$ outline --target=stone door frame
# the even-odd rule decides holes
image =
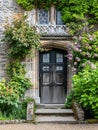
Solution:
[[[26,96],[28,96],[35,99],[36,103],[39,104],[40,104],[40,95],[39,91],[40,93],[39,80],[39,51],[34,51],[33,54],[34,52],[33,56],[34,55],[32,59],[33,59],[32,62],[33,70],[31,72],[32,77],[32,81],[33,85],[32,88],[27,91]],[[55,48],[68,51],[68,50],[73,43],[70,42],[72,41],[64,40],[41,40],[41,48],[46,50],[48,49]],[[67,95],[69,94],[72,87],[72,65],[71,61],[68,60],[67,71]]]

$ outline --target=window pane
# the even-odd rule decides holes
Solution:
[[[63,55],[58,53],[57,55],[56,53],[56,62],[59,63],[63,63]]]
[[[48,15],[48,11],[47,11],[43,9],[39,9],[38,12],[38,24],[43,24],[41,25],[48,24],[49,20],[48,21],[49,16]]]
[[[49,58],[50,60],[49,54],[44,54],[43,57],[43,63],[49,63]]]
[[[64,25],[64,23],[61,18],[61,16],[62,16],[60,11],[56,11],[56,24],[59,25]]]

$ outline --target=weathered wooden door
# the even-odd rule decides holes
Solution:
[[[39,54],[40,61],[39,64],[39,68],[40,72],[39,70],[40,87],[40,91],[41,103],[64,103],[67,89],[67,56],[66,58],[67,53],[68,52],[56,49],[51,49],[53,50],[41,52]]]

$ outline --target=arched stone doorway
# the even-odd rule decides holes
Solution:
[[[64,78],[66,82],[65,83],[65,88],[61,90],[59,90],[59,87],[56,91],[59,91],[57,92],[56,93],[61,92],[59,93],[64,93],[61,95],[65,95],[61,97],[63,98],[57,99],[57,100],[62,102],[60,103],[65,103],[64,102],[66,99],[66,95],[68,95],[71,89],[72,85],[72,77],[71,64],[69,60],[68,60],[66,56],[67,53],[69,48],[71,48],[68,46],[72,44],[71,41],[65,40],[67,39],[63,40],[47,40],[43,39],[45,40],[41,40],[41,46],[43,51],[42,52],[41,50],[42,54],[47,54],[47,52],[50,52],[51,54],[50,53],[51,57],[53,52],[51,52],[52,50],[55,51],[54,56],[53,56],[56,62],[56,57],[55,57],[57,53],[57,52],[61,52],[59,53],[64,55],[62,56],[66,58],[64,59],[66,59],[64,63],[65,63],[67,64],[62,64],[64,65],[65,65],[65,69],[67,70],[63,72],[66,72],[64,76],[66,78]],[[26,95],[28,98],[28,96],[35,99],[36,103],[48,103],[46,101],[42,101],[41,93],[40,80],[41,80],[40,77],[40,66],[39,68],[41,60],[40,57],[41,59],[40,54],[40,52],[36,51],[35,51],[33,55],[35,55],[30,59],[33,59],[27,62],[26,61],[27,69],[27,73],[28,71],[27,75],[28,79],[30,76],[31,82],[32,80],[33,85],[31,89],[27,91]],[[61,68],[57,66],[60,66],[60,65],[58,62],[57,64],[52,60],[53,63],[49,62],[50,66],[51,66],[51,64],[54,64],[54,68],[55,68],[57,67],[57,68],[61,69],[62,67],[62,65],[61,65]],[[50,103],[59,103],[55,100],[51,98],[50,101],[53,101]],[[56,76],[56,70],[54,69],[54,71],[52,70],[50,70],[52,74],[54,73]],[[49,68],[53,70],[53,66]],[[43,71],[41,76],[42,78],[43,76]],[[44,63],[43,66],[44,67],[45,64]],[[30,68],[29,66],[31,66],[31,70]],[[48,69],[48,68],[44,68],[44,69]],[[50,77],[54,77],[52,76],[54,75],[50,76]],[[55,91],[54,89],[54,93],[56,92]],[[53,82],[54,81],[50,82],[53,83]],[[57,85],[60,86],[60,85],[61,84]],[[58,95],[58,94],[54,94],[56,95]],[[54,83],[56,86],[55,82]],[[51,89],[50,92],[52,91]],[[42,56],[43,58],[43,55]],[[67,62],[66,61],[67,59]],[[46,64],[47,65],[47,62]],[[62,73],[62,70],[61,71]],[[47,71],[46,72],[47,74]],[[59,74],[59,71],[58,72]],[[44,99],[44,96],[43,97]]]
[[[69,60],[67,58],[67,54],[69,47],[69,46],[71,43],[70,41],[66,40],[60,40],[52,39],[50,40],[42,40],[41,43],[43,50],[41,53],[39,51],[39,67],[40,65],[39,69],[39,91],[40,103],[64,103],[66,99],[66,97],[70,91],[72,83],[72,79],[71,64]],[[64,60],[63,67],[64,65],[63,70],[61,70],[63,78],[65,82],[60,84],[62,84],[61,90],[59,86],[59,85],[56,84],[56,79],[53,83],[53,80],[57,78],[52,75],[51,74],[51,73],[57,76],[56,74],[56,70],[55,69],[58,64],[56,64],[56,57],[56,53],[57,55],[59,51],[62,56],[63,54],[64,59],[62,60]],[[42,60],[43,60],[43,55],[48,55],[48,51],[50,53],[50,57],[51,57],[53,58],[54,56],[54,60],[53,63],[52,63],[51,58],[50,59],[50,72],[49,74],[47,72],[48,72],[48,68],[49,66],[47,66],[46,71],[45,73],[47,73],[47,74],[45,74],[44,73],[42,69],[43,66],[44,68],[44,64],[45,65]],[[51,64],[54,64],[55,64],[54,70],[52,70],[53,68],[51,65]],[[55,87],[51,88],[54,84]],[[53,51],[55,51],[54,54],[53,56]],[[42,83],[45,81],[47,83]],[[42,64],[43,64],[42,67],[41,64]],[[51,79],[52,76],[52,81]],[[49,76],[50,74],[50,78]],[[43,89],[42,87],[43,85]],[[56,87],[57,85],[57,89]],[[47,63],[46,64],[47,65]]]

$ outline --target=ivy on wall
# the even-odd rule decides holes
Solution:
[[[63,20],[66,24],[66,22],[70,22],[78,20],[81,21],[79,20],[84,20],[86,16],[87,17],[88,17],[89,22],[92,23],[97,23],[98,17],[98,0],[21,0],[23,1],[19,0],[16,0],[18,4],[22,6],[24,9],[28,10],[32,10],[34,8],[43,8],[48,9],[52,4],[56,6],[57,9],[61,10],[63,16],[62,17]]]
[[[61,0],[21,0],[23,1],[19,0],[16,0],[18,4],[20,4],[24,9],[28,10],[32,10],[32,8],[43,8],[48,9],[53,3],[55,5],[59,2],[61,2]]]
[[[89,52],[90,51],[92,55],[90,59],[90,57],[87,57],[86,60],[81,60],[77,62],[79,62],[81,61],[82,63],[83,64],[89,60],[91,61],[91,62],[96,60],[97,56],[97,52],[94,51],[98,43],[94,42],[97,40],[92,41],[89,39],[89,35],[91,37],[96,34],[96,37],[93,39],[97,39],[97,32],[98,28],[97,24],[98,18],[98,0],[26,0],[20,1],[22,0],[16,0],[18,4],[19,4],[26,10],[31,10],[34,8],[43,8],[48,10],[52,4],[53,5],[57,8],[55,9],[57,9],[61,11],[62,15],[62,19],[66,25],[67,25],[69,29],[69,33],[74,36],[73,39],[75,44],[74,45],[76,48],[77,49],[73,51],[69,51],[69,56],[68,54],[69,61],[71,58],[75,64],[75,68],[74,70],[78,69],[79,71],[80,69],[80,63],[78,63],[77,64],[75,59],[78,57],[78,59],[85,59],[86,54],[88,56]],[[92,48],[92,50],[88,50],[86,50],[85,55],[84,57],[81,58],[81,52],[77,51],[78,50],[80,50],[84,52],[86,43],[84,43],[83,39],[87,39],[87,41],[90,47],[89,48],[93,47]],[[91,41],[92,43],[92,45],[91,46]],[[87,38],[88,36],[88,40]],[[95,57],[96,55],[96,59]]]
[[[71,101],[72,104],[72,99],[73,99],[79,103],[88,114],[86,114],[86,116],[91,115],[90,116],[98,119],[98,79],[98,52],[98,0],[26,0],[20,1],[22,0],[16,0],[18,4],[20,4],[23,8],[27,10],[31,10],[34,8],[43,8],[48,10],[52,4],[53,5],[57,8],[55,9],[57,9],[61,11],[62,15],[62,19],[66,24],[69,28],[69,34],[70,32],[73,36],[74,44],[73,42],[74,50],[71,49],[73,48],[69,48],[68,56],[69,60],[73,60],[73,65],[72,70],[74,74],[76,74],[73,78],[73,88],[72,95],[68,96]]]

